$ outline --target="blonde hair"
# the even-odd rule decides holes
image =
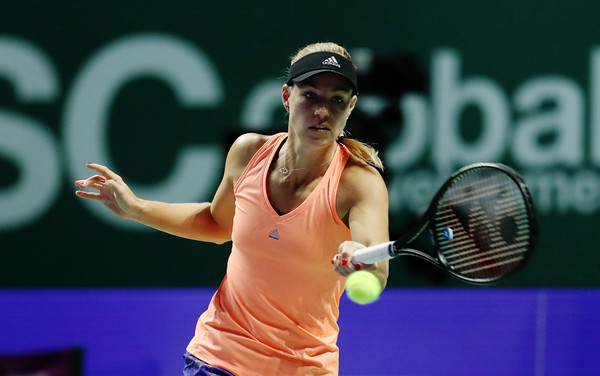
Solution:
[[[351,57],[347,50],[343,47],[335,43],[331,42],[322,42],[310,44],[298,50],[298,51],[295,55],[291,57],[291,61],[290,65],[294,64],[298,60],[307,55],[318,52],[332,52],[345,57],[349,61],[353,64],[354,68],[357,69],[357,66],[353,62]]]
[[[362,161],[383,171],[383,163],[379,157],[378,151],[369,145],[358,140],[344,137],[348,133],[344,130],[343,134],[339,141],[344,145],[353,156]],[[303,57],[310,54],[318,52],[333,52],[345,57],[349,61],[353,64],[354,68],[357,69],[356,65],[354,64],[350,55],[344,47],[332,42],[321,42],[310,44],[298,50],[296,54],[291,57],[291,65]]]

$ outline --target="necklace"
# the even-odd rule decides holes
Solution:
[[[310,168],[317,168],[323,166],[331,161],[334,155],[337,148],[334,148],[333,152],[330,157],[327,161],[317,166],[310,167],[305,167],[289,169],[286,168],[286,164],[287,150],[286,153],[283,159],[283,167],[279,168],[279,172],[283,175],[286,175],[294,171]]]

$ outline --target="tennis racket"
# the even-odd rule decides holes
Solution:
[[[533,201],[528,188],[519,174],[505,165],[493,163],[478,163],[464,167],[453,174],[443,185],[435,195],[427,211],[413,228],[399,239],[359,250],[354,253],[352,262],[369,264],[403,255],[415,256],[430,262],[463,281],[477,284],[494,282],[514,272],[523,266],[529,259],[537,241],[537,225]],[[432,247],[410,248],[425,230],[429,230],[432,241]]]

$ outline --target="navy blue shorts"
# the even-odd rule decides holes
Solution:
[[[210,365],[204,362],[193,356],[193,355],[186,351],[184,355],[185,365],[183,372],[183,376],[236,376],[231,373],[227,371]]]

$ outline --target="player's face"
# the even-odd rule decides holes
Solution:
[[[320,73],[292,87],[287,87],[288,93],[287,104],[289,108],[289,118],[290,130],[303,138],[316,139],[334,141],[342,134],[347,119],[355,105],[357,98],[353,93],[352,87],[344,77],[333,73]],[[286,90],[284,86],[284,105],[286,102]]]

